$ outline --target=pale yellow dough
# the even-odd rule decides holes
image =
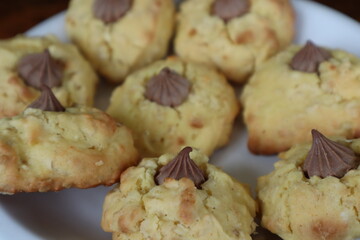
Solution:
[[[360,137],[360,59],[348,53],[338,50],[329,50],[333,57],[319,66],[319,73],[306,73],[292,70],[289,65],[292,58],[300,48],[299,46],[292,46],[260,66],[244,89],[241,99],[244,109],[244,119],[249,135],[248,146],[253,153],[262,154],[272,154],[287,150],[296,143],[311,141],[311,129],[316,129],[328,136],[336,135],[351,138]]]
[[[128,74],[137,69],[154,61],[164,57],[168,49],[169,40],[172,35],[174,25],[175,9],[173,0],[133,0],[131,9],[121,18],[117,21],[111,24],[106,24],[99,19],[95,18],[93,14],[93,6],[94,0],[71,0],[69,8],[66,17],[66,29],[69,36],[75,44],[77,44],[95,68],[111,82],[122,82]]]
[[[62,43],[53,36],[49,36],[40,38],[32,38],[19,36],[11,39],[0,41],[0,54],[1,58],[0,71],[0,118],[14,116],[20,113],[40,95],[40,91],[25,84],[24,80],[20,77],[17,71],[17,66],[20,60],[26,55],[36,53],[42,53],[47,47],[52,57],[56,60],[61,61],[65,66],[61,86],[52,88],[52,90],[63,106],[70,107],[75,105],[92,106],[95,93],[95,89],[98,79],[96,74],[86,60],[81,55],[74,45]]]
[[[29,108],[19,115],[12,118],[6,118],[0,119],[0,192],[10,194],[18,192],[32,192],[57,191],[69,187],[86,188],[93,187],[101,184],[110,185],[118,181],[122,171],[138,162],[138,155],[133,143],[131,133],[126,127],[119,124],[105,113],[99,110],[90,108],[67,108],[65,112],[50,112]]]
[[[197,150],[193,150],[189,155],[204,171],[209,179],[198,190],[190,179],[184,178],[178,181],[169,178],[161,185],[155,185],[154,177],[158,169],[173,159],[174,155],[169,154],[163,155],[159,158],[143,159],[139,166],[127,169],[121,176],[121,184],[110,192],[106,197],[103,209],[102,227],[106,231],[113,233],[113,240],[143,240],[147,239],[158,240],[169,240],[173,239],[184,240],[251,240],[250,234],[255,230],[255,224],[253,220],[257,207],[247,188],[216,167],[208,163],[208,158]]]
[[[275,163],[275,170],[267,176],[260,177],[258,181],[258,195],[260,202],[260,206],[262,213],[262,225],[280,236],[285,240],[350,240],[360,237],[360,220],[359,216],[360,204],[360,168],[348,172],[343,178],[327,177],[323,179],[316,176],[307,179],[304,175],[301,167],[307,154],[310,149],[310,144],[305,144],[301,145],[297,145],[287,152],[280,154],[281,160]],[[350,147],[358,154],[360,154],[360,140],[345,141],[344,139],[337,139],[336,141]]]
[[[135,140],[135,144],[142,156],[159,156],[165,153],[177,153],[183,146],[188,145],[198,148],[205,154],[210,155],[215,149],[224,145],[228,142],[233,126],[233,122],[239,110],[239,106],[233,89],[227,82],[223,75],[208,67],[183,62],[176,58],[172,57],[165,60],[159,61],[152,64],[145,68],[134,73],[128,77],[123,85],[114,90],[111,99],[110,105],[107,111],[113,117],[127,126],[132,130]],[[159,73],[164,67],[168,67],[173,70],[182,75],[190,81],[191,85],[190,93],[184,102],[180,105],[174,108],[163,106],[151,101],[147,100],[144,95],[147,81],[152,77]]]
[[[224,72],[227,78],[236,82],[244,82],[261,62],[267,59],[291,43],[294,35],[294,13],[291,4],[288,0],[250,0],[251,10],[241,17],[235,18],[226,23],[219,17],[212,15],[211,7],[215,0],[186,0],[181,6],[180,12],[178,16],[178,24],[175,42],[175,48],[178,55],[186,61],[192,61],[209,65],[215,67]]]

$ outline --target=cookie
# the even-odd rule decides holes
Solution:
[[[233,122],[239,110],[239,106],[233,89],[227,82],[223,75],[208,67],[184,62],[175,57],[171,57],[166,60],[156,62],[130,75],[122,85],[115,89],[111,96],[110,105],[107,111],[110,115],[130,128],[133,133],[136,146],[142,156],[159,156],[165,153],[177,153],[184,145],[190,145],[200,149],[203,153],[210,155],[215,149],[224,145],[228,142],[233,126]]]
[[[75,0],[71,0],[69,8],[66,17],[66,29],[69,36],[74,43],[78,45],[97,71],[107,79],[112,82],[122,82],[129,73],[139,68],[165,56],[168,48],[169,41],[173,31],[175,8],[172,0]]]
[[[244,109],[244,120],[249,134],[248,147],[255,154],[272,154],[287,150],[295,144],[311,140],[310,129],[315,128],[329,136],[336,135],[351,138],[360,137],[360,97],[358,93],[360,89],[359,79],[360,75],[360,59],[348,53],[340,50],[324,49],[310,42],[303,46],[292,46],[268,61],[258,68],[245,87],[242,94],[241,99]]]
[[[262,213],[262,225],[286,240],[301,240],[305,239],[318,240],[350,240],[360,237],[360,226],[358,213],[360,193],[359,187],[360,179],[359,157],[360,151],[360,139],[348,140],[341,138],[328,139],[318,131],[313,130],[313,143],[296,145],[288,151],[280,154],[281,160],[275,163],[275,170],[268,175],[258,178],[258,196]]]
[[[200,1],[196,0],[188,0],[181,3],[175,42],[175,49],[177,54],[186,61],[191,61],[206,64],[215,67],[224,72],[227,78],[235,82],[242,83],[246,80],[261,63],[290,44],[294,35],[294,12],[290,2],[286,0],[206,0]]]
[[[63,108],[52,93],[50,89],[45,86],[44,91],[39,99],[30,105],[23,113],[11,118],[0,118],[0,173],[0,192],[4,194],[11,194],[19,192],[35,192],[56,191],[71,187],[82,188],[88,188],[100,185],[110,185],[119,180],[121,172],[130,166],[137,164],[138,158],[137,152],[133,145],[131,133],[125,126],[121,125],[105,113],[97,109],[85,107],[75,108]]]
[[[250,234],[255,230],[254,218],[257,206],[246,187],[216,167],[208,163],[208,158],[200,152],[189,147],[185,147],[178,155],[166,154],[158,158],[144,158],[138,166],[127,169],[121,176],[120,185],[111,191],[106,197],[103,208],[102,226],[104,230],[113,233],[113,240],[134,239],[138,240],[149,239],[158,240],[162,239],[211,240],[224,239],[251,240]]]
[[[2,60],[0,66],[0,102],[2,103],[0,107],[0,118],[7,117],[11,117],[21,113],[26,107],[40,95],[41,84],[44,83],[51,87],[59,101],[65,106],[69,107],[77,105],[88,106],[92,106],[95,92],[95,89],[98,79],[95,73],[89,64],[80,54],[74,45],[62,43],[52,36],[37,38],[31,38],[19,36],[12,39],[0,41],[0,54]]]

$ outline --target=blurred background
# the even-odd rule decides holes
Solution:
[[[20,33],[22,33],[38,23],[57,13],[66,9],[70,0],[8,0],[6,1],[2,1],[0,11],[0,38],[8,38]],[[320,3],[321,3],[337,10],[347,15],[360,22],[360,4],[359,0],[313,0]]]

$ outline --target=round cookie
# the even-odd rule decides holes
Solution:
[[[104,230],[113,233],[113,240],[123,240],[127,239],[138,240],[151,239],[155,240],[168,239],[191,240],[216,240],[220,239],[243,240],[251,240],[250,234],[255,230],[254,216],[257,208],[256,203],[252,198],[248,189],[243,185],[216,167],[208,163],[208,158],[197,150],[190,152],[192,148],[186,147],[178,155],[166,154],[158,158],[144,158],[138,166],[127,169],[121,176],[121,183],[106,196],[103,208],[102,226]],[[161,183],[157,183],[162,169],[174,162],[188,166],[184,161],[190,160],[204,175],[207,179],[198,186],[191,178],[196,176],[190,174],[189,177],[167,178]]]
[[[228,142],[233,126],[233,122],[239,110],[239,106],[233,89],[227,82],[223,75],[208,67],[184,62],[175,57],[171,57],[166,60],[156,62],[128,76],[123,85],[114,90],[107,113],[130,128],[133,133],[136,147],[143,156],[159,156],[165,153],[176,153],[185,145],[190,145],[199,149],[209,156],[215,149],[224,145]]]
[[[360,237],[360,225],[358,211],[360,207],[360,170],[359,166],[360,140],[346,140],[342,138],[338,138],[333,141],[327,139],[322,135],[313,131],[314,139],[313,144],[306,144],[296,145],[288,151],[280,154],[281,160],[275,163],[275,170],[268,175],[258,178],[258,195],[262,216],[262,225],[286,240],[301,240],[305,239],[318,240],[350,240]]]
[[[52,93],[50,88],[44,88],[41,97],[34,102],[23,113],[11,118],[0,118],[0,173],[0,192],[4,194],[12,194],[18,192],[33,192],[56,191],[66,188],[74,187],[81,188],[90,188],[101,184],[110,185],[119,180],[120,175],[123,170],[137,163],[138,155],[133,143],[130,131],[105,113],[99,110],[85,107],[64,109]]]
[[[32,78],[41,80],[53,77],[56,75],[58,82],[52,89],[59,100],[64,106],[68,107],[76,105],[92,106],[95,92],[95,88],[98,81],[97,76],[89,64],[80,54],[75,46],[59,42],[55,37],[50,36],[39,38],[31,38],[19,36],[12,39],[0,41],[0,53],[1,57],[0,72],[0,100],[1,104],[0,109],[0,118],[14,116],[20,113],[34,100],[40,95],[39,89],[28,83],[21,73]],[[61,69],[54,73],[52,64]],[[29,56],[31,58],[26,60]]]
[[[174,2],[170,0],[71,0],[69,8],[66,17],[66,29],[69,36],[75,44],[77,44],[92,64],[96,70],[112,82],[122,82],[129,73],[139,68],[165,56],[168,49],[169,41],[173,31],[175,12]]]
[[[287,150],[295,144],[311,140],[310,129],[315,128],[329,136],[334,135],[343,136],[347,138],[352,138],[360,136],[360,86],[360,59],[342,50],[325,50],[309,42],[304,47],[292,46],[285,51],[274,57],[259,67],[243,90],[241,101],[244,107],[244,120],[249,134],[248,147],[254,154],[272,154]],[[293,67],[297,67],[303,70],[297,70]]]
[[[175,42],[175,49],[177,54],[186,61],[191,61],[206,64],[217,68],[223,72],[229,80],[241,83],[245,81],[260,63],[267,59],[291,43],[294,35],[294,13],[291,4],[288,0],[206,0],[188,0],[182,3],[180,12],[178,18],[178,24]]]

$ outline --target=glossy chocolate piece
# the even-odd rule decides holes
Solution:
[[[318,131],[313,129],[312,132],[313,141],[312,146],[304,162],[303,170],[308,177],[317,176],[323,178],[329,176],[333,176],[338,178],[342,178],[347,172],[358,167],[359,165],[359,159],[353,150],[345,146],[331,140],[327,138]]]
[[[176,107],[183,103],[187,97],[190,91],[190,83],[188,80],[169,68],[164,67],[159,74],[151,78],[146,85],[145,97],[149,100],[157,103],[163,106]]]
[[[187,178],[193,181],[197,188],[201,188],[201,184],[202,184],[206,181],[206,177],[204,173],[196,164],[190,157],[189,154],[193,149],[190,147],[185,147],[175,158],[166,165],[161,168],[155,179],[157,184],[160,185],[168,178],[179,180],[182,178]]]
[[[250,5],[249,0],[215,0],[212,6],[212,14],[217,16],[223,19],[224,21],[228,21],[234,18],[240,17],[242,16],[249,11],[250,7]]]
[[[95,0],[93,7],[93,13],[95,17],[103,21],[103,22],[107,24],[116,22],[118,20],[124,16],[130,9],[132,5],[132,0]]]
[[[331,58],[331,53],[321,48],[316,46],[315,44],[310,41],[307,41],[306,45],[299,51],[296,54],[292,59],[290,65],[293,70],[305,72],[310,73],[314,73],[318,72],[318,68],[321,63]]]
[[[49,86],[50,88],[60,86],[62,82],[63,72],[63,64],[60,62],[53,59],[48,49],[47,49],[42,53],[37,53],[28,55],[23,57],[20,61],[17,68],[20,77],[24,80],[26,84],[39,90],[40,90],[43,84]]]
[[[44,111],[60,112],[64,112],[66,110],[65,109],[57,99],[50,88],[48,86],[44,85],[43,84],[42,88],[41,96],[28,106],[28,108],[33,108],[40,109]]]

